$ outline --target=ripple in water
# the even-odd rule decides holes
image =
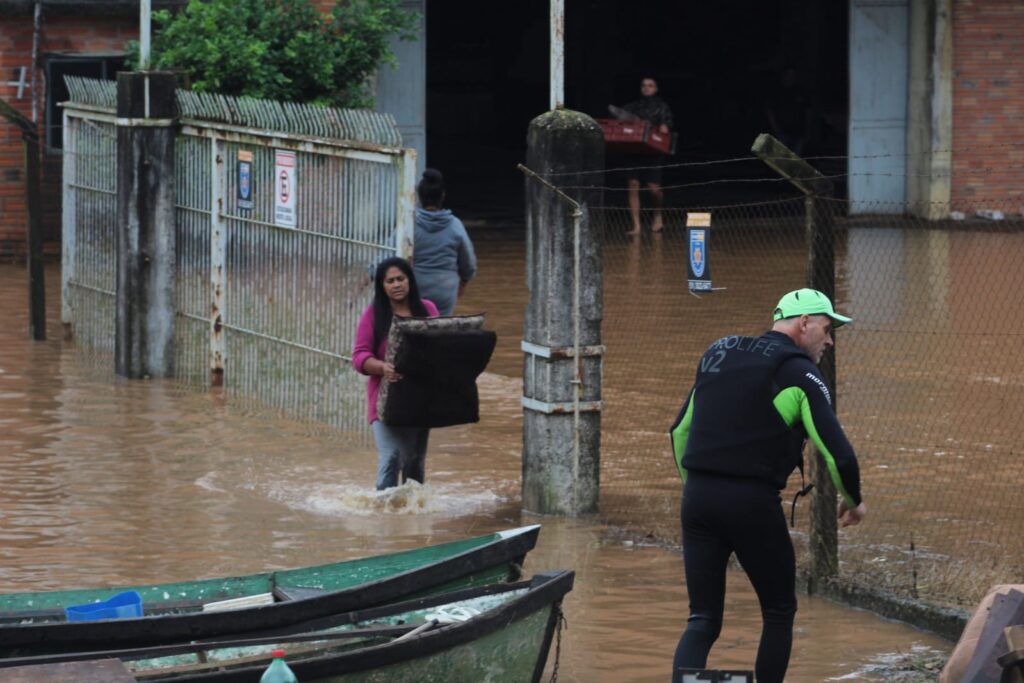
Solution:
[[[370,487],[350,484],[319,484],[312,490],[298,490],[292,485],[271,488],[270,497],[292,508],[319,515],[342,517],[352,516],[367,517],[383,514],[392,515],[409,515],[438,514],[446,516],[459,516],[473,513],[492,507],[505,500],[491,491],[465,490],[461,487],[427,484],[421,484],[415,481],[408,481],[401,485],[380,492]]]

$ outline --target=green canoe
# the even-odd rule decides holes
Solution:
[[[574,572],[566,570],[537,575],[528,581],[471,588],[317,620],[284,629],[251,633],[251,637],[126,650],[111,650],[2,661],[1,666],[17,666],[16,671],[30,675],[34,667],[68,665],[73,661],[119,659],[136,681],[207,681],[219,683],[257,683],[270,662],[272,650],[284,649],[287,663],[302,683],[452,683],[486,681],[493,683],[538,682],[543,673],[551,643],[560,623],[562,598],[573,588]]]
[[[243,576],[154,585],[11,594],[0,594],[0,657],[117,648],[130,648],[269,629],[442,591],[517,579],[526,554],[534,547],[540,527],[536,525],[401,552],[324,565]],[[142,597],[143,617],[85,621],[66,621],[64,608],[105,600],[123,591],[135,591]]]

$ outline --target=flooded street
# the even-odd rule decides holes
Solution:
[[[460,305],[460,312],[485,311],[500,340],[490,371],[480,378],[482,420],[480,424],[432,431],[425,486],[408,485],[378,496],[372,486],[377,458],[372,448],[352,447],[332,429],[294,422],[212,392],[198,392],[169,381],[129,381],[113,377],[106,367],[59,340],[59,273],[55,264],[48,267],[49,342],[28,341],[24,267],[0,264],[0,464],[4,492],[0,500],[0,592],[108,584],[160,582],[245,573],[331,561],[430,544],[526,524],[543,523],[538,547],[527,557],[526,572],[557,568],[576,569],[576,584],[565,605],[568,628],[562,634],[557,680],[586,682],[667,681],[674,648],[686,618],[686,595],[678,553],[638,543],[589,521],[540,518],[520,512],[521,389],[519,340],[525,287],[521,240],[489,234],[477,242],[481,273]],[[789,681],[882,680],[873,671],[895,655],[947,653],[952,644],[907,626],[816,599],[801,597]],[[710,661],[719,668],[751,668],[761,626],[756,600],[742,572],[730,573],[725,628]]]

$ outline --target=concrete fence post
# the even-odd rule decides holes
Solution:
[[[176,123],[175,80],[173,74],[156,72],[122,72],[117,75],[117,259],[115,346],[115,372],[128,378],[167,377],[173,373],[173,342],[175,311],[174,293],[175,277],[175,143]]]
[[[601,203],[601,189],[578,189],[583,186],[599,188],[603,183],[604,143],[601,129],[589,116],[563,109],[539,116],[531,122],[528,135],[526,194],[528,304],[524,324],[524,383],[523,508],[531,512],[575,516],[598,512],[602,353],[601,322],[603,315],[601,241],[598,227],[588,217],[587,206]]]

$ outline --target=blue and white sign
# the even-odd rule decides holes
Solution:
[[[237,175],[237,205],[239,209],[246,210],[250,210],[253,208],[252,185],[252,162],[253,156],[251,151],[241,150],[238,152]]]
[[[689,229],[690,246],[689,248],[690,270],[696,278],[700,278],[704,275],[706,250],[706,231],[703,229]]]
[[[708,254],[708,249],[711,217],[711,213],[687,213],[688,249],[688,286],[690,291],[712,291],[712,287]]]

